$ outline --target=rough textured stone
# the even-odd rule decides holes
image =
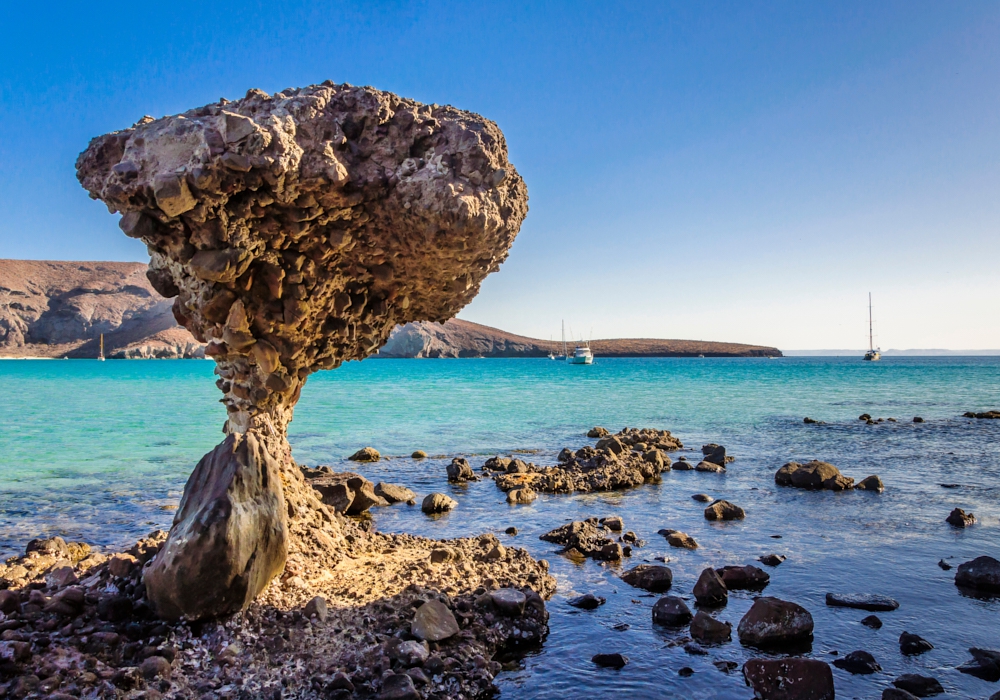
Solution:
[[[429,600],[416,610],[411,626],[411,633],[419,639],[432,642],[438,642],[449,638],[459,632],[459,626],[455,617],[451,610],[438,600]]]
[[[761,647],[778,646],[811,640],[814,626],[811,614],[804,608],[794,603],[771,597],[761,597],[756,599],[750,609],[738,624],[738,634],[742,644]]]
[[[853,488],[854,480],[841,474],[838,468],[831,464],[817,460],[813,460],[805,464],[791,462],[784,465],[775,473],[775,484],[806,489],[823,489],[835,491],[841,491]]]
[[[315,596],[304,606],[303,613],[307,618],[311,618],[315,617],[318,621],[322,622],[326,621],[328,614],[328,608],[326,599],[321,596]]]
[[[622,580],[632,586],[655,593],[661,593],[669,590],[672,584],[672,573],[668,566],[641,564],[622,574]]]
[[[598,528],[598,522],[596,518],[591,518],[585,521],[574,521],[540,536],[542,540],[559,544],[563,546],[563,554],[574,550],[584,557],[589,557],[600,560],[613,561],[622,559],[623,551],[621,545],[606,536],[606,530]]]
[[[945,692],[939,681],[932,677],[924,676],[917,674],[903,674],[891,682],[895,687],[910,693],[918,697],[928,697],[940,694]]]
[[[573,607],[586,610],[593,610],[606,603],[606,599],[603,597],[594,596],[591,592],[583,595],[573,598],[567,601],[568,604]]]
[[[414,502],[417,494],[405,486],[383,482],[378,482],[374,488],[374,494],[391,504],[401,502]]]
[[[703,611],[698,611],[690,627],[691,637],[702,644],[722,644],[731,640],[732,623],[719,621]]]
[[[968,527],[976,523],[976,519],[974,514],[970,512],[966,512],[960,508],[956,508],[946,517],[946,522],[955,527],[962,528]]]
[[[513,489],[507,492],[506,499],[507,502],[513,504],[529,504],[535,501],[537,497],[537,493],[529,487],[524,487]]]
[[[728,591],[726,586],[719,574],[713,568],[706,568],[702,572],[697,581],[693,591],[698,605],[709,607],[716,607],[725,605],[728,600]]]
[[[741,520],[745,518],[745,511],[740,507],[725,500],[718,500],[704,510],[704,516],[707,520],[714,521],[720,521]]]
[[[858,650],[849,653],[843,657],[834,660],[833,665],[847,671],[852,674],[869,675],[882,670],[881,667],[870,653],[862,650]]]
[[[433,493],[426,496],[422,502],[421,508],[424,513],[431,514],[436,514],[451,510],[458,505],[457,501],[441,493]]]
[[[863,490],[872,491],[878,493],[882,493],[884,490],[884,484],[878,475],[871,475],[861,481],[853,487],[857,490]]]
[[[750,659],[744,666],[743,671],[746,681],[753,689],[756,697],[762,700],[835,700],[835,692],[833,675],[829,665],[821,661],[806,658],[793,657],[780,659]]]
[[[982,556],[959,565],[956,573],[955,582],[957,586],[991,592],[1000,592],[1000,561],[988,556]]]
[[[687,534],[676,530],[668,529],[660,529],[657,534],[663,535],[666,539],[669,545],[673,547],[682,548],[693,550],[698,548],[698,545],[694,538]]]
[[[727,566],[716,570],[728,590],[747,590],[760,591],[768,585],[770,578],[768,574],[757,567],[750,565],[744,566]]]
[[[652,618],[654,623],[670,627],[680,627],[688,624],[692,619],[692,614],[684,600],[676,596],[665,596],[655,603],[652,610]]]
[[[514,617],[519,616],[523,613],[526,601],[526,596],[522,592],[512,588],[503,588],[490,592],[489,596],[497,610],[506,615]]]
[[[351,461],[364,462],[378,462],[381,458],[380,452],[371,447],[364,447],[347,458]],[[277,366],[277,362],[271,364],[276,370]]]
[[[151,256],[150,272],[164,293],[176,294],[172,313],[215,360],[228,416],[225,431],[231,436],[254,434],[281,469],[293,469],[286,430],[306,379],[313,372],[373,354],[400,322],[448,320],[475,296],[483,279],[501,265],[527,212],[527,188],[507,159],[504,137],[493,122],[448,106],[424,105],[376,89],[327,83],[270,95],[255,89],[236,102],[224,101],[161,119],[144,118],[128,129],[95,138],[77,161],[77,176],[86,191],[122,215],[122,231],[145,242]],[[266,583],[258,575],[277,573],[287,548],[281,524],[243,515],[238,506],[229,517],[250,529],[228,528],[223,542],[185,557],[215,563],[219,571],[211,588],[234,587],[204,596],[197,579],[170,578],[187,592],[162,590],[167,579],[154,575],[146,586],[152,599],[171,598],[182,615],[220,614],[248,600]],[[224,551],[256,552],[252,581],[230,576]],[[177,519],[164,551],[177,558],[181,549],[207,546],[207,541],[185,539],[182,533],[199,526]],[[280,500],[282,484],[275,478],[266,487]],[[185,491],[190,501],[200,484],[192,481]],[[222,471],[226,460],[210,459]]]

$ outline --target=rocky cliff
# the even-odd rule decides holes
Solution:
[[[453,318],[443,324],[426,322],[412,323],[397,327],[378,356],[388,358],[527,357],[544,357],[551,353],[562,354],[562,344],[515,335],[490,327]],[[590,346],[598,357],[714,357],[779,357],[783,354],[777,348],[745,344],[687,340],[651,339],[612,339],[591,341]]]
[[[171,312],[171,303],[154,290],[146,276],[147,265],[139,263],[0,260],[0,357],[97,357],[100,333],[105,335],[105,352],[108,357],[146,358],[204,357],[204,346],[178,325]]]

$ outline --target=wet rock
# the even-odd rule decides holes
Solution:
[[[401,502],[411,502],[416,500],[416,493],[404,486],[384,482],[380,482],[374,486],[374,494],[390,504]]]
[[[673,547],[682,548],[693,550],[698,548],[698,545],[694,538],[680,531],[669,529],[662,529],[657,532],[666,538],[669,545]]]
[[[139,668],[141,674],[147,681],[151,681],[157,678],[169,678],[172,670],[170,662],[165,657],[154,655],[146,658],[141,664]]]
[[[726,604],[728,600],[728,592],[725,584],[714,568],[707,568],[701,573],[693,591],[697,604],[706,607],[718,607]]]
[[[899,638],[899,644],[901,653],[905,655],[916,655],[924,653],[933,649],[933,645],[928,641],[917,635],[904,631]]]
[[[786,559],[785,555],[772,554],[760,556],[757,560],[768,566],[775,567],[783,563]]]
[[[678,670],[678,676],[685,678],[692,676],[694,674],[694,670],[690,667],[685,666]]]
[[[722,473],[726,471],[724,466],[713,463],[706,460],[702,460],[695,466],[695,470],[701,472],[718,473]]]
[[[672,572],[667,566],[640,564],[623,574],[621,579],[631,586],[655,593],[665,592],[671,588],[672,582]]]
[[[540,536],[542,540],[562,545],[564,554],[574,550],[585,556],[600,560],[612,561],[622,559],[623,551],[621,545],[607,537],[603,528],[598,530],[598,523],[596,518],[592,518],[585,521],[575,521]]]
[[[992,410],[984,412],[967,412],[963,414],[964,417],[980,419],[1000,419],[1000,411],[996,410]]]
[[[173,620],[183,616],[192,620],[237,611],[246,607],[284,567],[287,548],[287,514],[281,485],[280,466],[254,433],[230,435],[199,462],[187,483],[167,541],[143,575],[147,596],[161,618]]]
[[[522,592],[512,588],[502,588],[489,593],[494,605],[499,612],[510,617],[516,617],[523,614],[527,598]]]
[[[799,643],[811,640],[814,626],[811,614],[805,609],[797,604],[772,597],[761,597],[756,599],[750,609],[738,624],[738,634],[742,644],[760,647],[768,647]]]
[[[862,650],[851,652],[843,657],[833,661],[833,665],[847,671],[852,674],[867,675],[883,670],[871,654]]]
[[[511,504],[529,504],[535,501],[537,497],[537,493],[529,487],[525,486],[520,488],[513,489],[507,492],[506,501]]]
[[[891,682],[895,687],[910,693],[918,697],[929,697],[943,693],[944,689],[941,685],[935,678],[916,674],[903,674]]]
[[[676,596],[666,596],[659,599],[654,605],[652,609],[652,617],[653,623],[669,627],[681,627],[686,625],[692,621],[692,614],[684,600]]]
[[[1000,592],[1000,561],[988,556],[982,556],[970,561],[959,565],[955,579],[956,586],[974,589],[989,592]]]
[[[505,529],[504,533],[511,536],[515,536],[518,534],[518,530],[516,527],[512,526]]]
[[[381,458],[380,453],[375,449],[371,447],[364,447],[351,455],[347,460],[359,462],[378,462]]]
[[[833,674],[828,664],[814,659],[795,657],[778,659],[751,659],[742,667],[747,684],[753,688],[756,697],[762,700],[835,700]]]
[[[939,568],[945,571],[949,571],[953,568],[951,564],[947,562],[942,558],[938,563]]]
[[[814,460],[805,464],[790,462],[782,466],[775,474],[775,484],[783,486],[789,486],[806,489],[824,489],[834,491],[841,491],[853,488],[854,480],[841,474],[838,468],[831,464],[817,460]]]
[[[319,622],[326,622],[328,615],[328,608],[326,599],[321,596],[315,596],[304,606],[303,613],[306,618],[311,618],[315,617]]]
[[[710,495],[700,493],[692,495],[692,499],[699,502],[708,503],[712,502],[714,500]]]
[[[871,421],[872,419],[871,415],[867,413],[864,413],[859,416],[858,420],[863,421]]]
[[[750,565],[744,566],[727,566],[716,570],[728,590],[748,590],[757,591],[762,590],[769,584],[769,575],[757,567]]]
[[[946,522],[955,527],[960,528],[968,527],[976,523],[976,519],[973,513],[966,513],[962,508],[956,508],[946,517]]]
[[[302,467],[302,471],[308,482],[319,495],[321,501],[338,512],[348,515],[359,515],[366,512],[372,507],[389,505],[389,501],[377,494],[375,485],[363,476],[353,472],[334,472],[322,467],[315,470]]]
[[[629,658],[619,653],[600,653],[593,656],[591,660],[595,664],[600,667],[620,669],[627,665]]]
[[[599,524],[614,532],[622,532],[624,525],[622,518],[618,516],[612,516],[599,519]]]
[[[411,455],[411,459],[424,459],[428,456],[426,452],[422,450],[415,450]]]
[[[459,626],[455,617],[451,610],[438,600],[430,600],[419,607],[416,611],[410,627],[411,634],[418,639],[433,642],[441,641],[451,637],[459,632]]]
[[[410,675],[403,673],[396,673],[385,676],[382,681],[382,688],[376,696],[377,700],[420,700],[421,696],[414,685],[413,679]]]
[[[914,416],[912,420],[913,423],[921,423],[925,422],[923,418],[919,416]]]
[[[607,436],[610,434],[608,430],[600,426],[590,429],[587,434],[587,437],[592,438],[602,438]]]
[[[684,651],[689,654],[693,655],[702,656],[708,656],[709,652],[697,643],[693,642],[689,642],[683,646]]]
[[[457,457],[452,459],[451,463],[447,467],[448,481],[459,483],[467,481],[476,480],[477,478],[467,459]]]
[[[860,620],[861,624],[872,629],[880,629],[883,625],[883,624],[880,618],[874,615],[870,615]]]
[[[426,496],[423,500],[421,506],[421,510],[427,514],[436,514],[445,512],[451,510],[457,506],[458,502],[444,494],[440,493],[433,493]]]
[[[17,593],[13,591],[5,589],[6,590],[0,590],[0,611],[7,615],[12,613],[19,608],[20,604],[19,597]]]
[[[721,644],[731,641],[732,623],[718,621],[704,611],[698,611],[691,624],[690,631],[691,637],[702,644]]]
[[[605,604],[606,598],[594,596],[593,594],[588,593],[580,596],[569,599],[567,602],[570,606],[581,609],[588,610],[593,610],[600,606]]]
[[[707,520],[714,521],[722,521],[741,520],[745,518],[745,512],[742,508],[731,503],[725,500],[719,500],[714,503],[705,509],[704,516]]]
[[[25,550],[26,555],[35,552],[42,555],[49,556],[59,559],[70,559],[70,553],[67,544],[63,538],[57,536],[50,538],[38,538],[30,540],[27,544]]]
[[[826,593],[826,605],[833,607],[842,607],[858,609],[872,612],[885,611],[892,611],[898,609],[899,603],[893,599],[885,596],[874,594],[848,594]]]
[[[694,470],[695,466],[688,461],[684,455],[678,457],[677,461],[673,463],[672,468],[677,471],[685,471]]]
[[[724,467],[727,463],[734,461],[733,457],[727,456],[726,448],[720,444],[711,443],[703,446],[702,451],[704,461]]]
[[[882,691],[881,700],[918,700],[917,696],[904,690],[897,688],[887,688]]]
[[[865,490],[880,493],[884,492],[884,484],[878,475],[871,475],[862,480],[853,487],[857,490]]]
[[[804,417],[803,422],[805,424],[824,424],[824,422],[813,419],[809,417]]]
[[[973,658],[969,661],[957,668],[961,672],[976,677],[989,682],[996,682],[1000,681],[1000,651],[982,649],[978,648],[970,648],[969,651]]]

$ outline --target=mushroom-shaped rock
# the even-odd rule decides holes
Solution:
[[[270,94],[254,89],[238,101],[224,101],[160,119],[145,118],[128,129],[95,138],[77,160],[77,175],[85,190],[122,216],[120,226],[127,236],[143,240],[151,254],[149,277],[159,293],[174,297],[174,318],[207,346],[206,354],[214,359],[228,414],[225,432],[239,442],[252,433],[282,471],[282,478],[256,477],[260,488],[244,493],[238,477],[245,471],[230,446],[210,454],[190,482],[165,548],[145,577],[147,594],[156,609],[191,618],[228,613],[247,605],[282,567],[287,549],[288,518],[311,523],[311,496],[294,494],[292,508],[279,508],[282,489],[299,491],[303,479],[294,470],[286,429],[308,375],[376,352],[398,323],[448,320],[475,296],[483,279],[503,262],[528,209],[525,184],[507,160],[505,138],[493,122],[448,106],[425,105],[374,89],[327,83]],[[187,536],[223,493],[232,507],[211,511],[217,538]],[[187,575],[165,566],[165,559],[191,564]],[[250,562],[248,571],[235,571],[240,562]]]

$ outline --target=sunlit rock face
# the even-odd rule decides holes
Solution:
[[[308,374],[373,354],[388,338],[395,325],[412,321],[445,321],[476,296],[481,281],[503,261],[527,212],[527,187],[507,159],[506,141],[496,125],[480,116],[445,106],[425,105],[371,88],[326,83],[269,95],[253,89],[242,100],[212,104],[158,121],[147,117],[129,129],[95,138],[76,162],[79,180],[92,196],[123,215],[120,224],[126,235],[145,241],[150,254],[149,280],[162,295],[174,298],[173,314],[199,341],[209,343],[205,353],[213,357],[228,413],[226,432],[238,437],[252,432],[263,449],[281,464],[291,464],[285,430]],[[238,504],[238,491],[217,483],[213,489]],[[180,508],[178,515],[206,516],[204,509]],[[236,561],[231,576],[246,580]],[[147,588],[155,598],[156,581],[147,577]],[[251,588],[236,608],[260,592]],[[211,473],[239,473],[216,468]]]

